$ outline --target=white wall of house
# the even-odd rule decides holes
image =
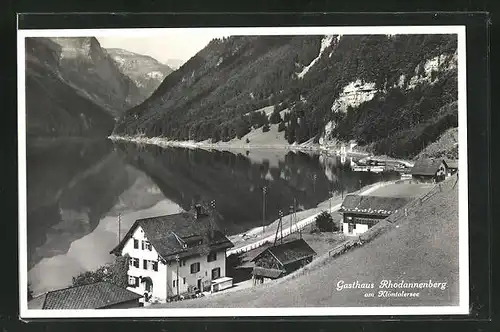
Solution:
[[[207,263],[207,255],[192,257],[185,259],[184,263],[180,263],[177,276],[177,262],[174,261],[169,264],[168,268],[167,279],[169,291],[169,296],[176,295],[177,293],[177,280],[179,280],[179,294],[188,291],[188,286],[197,286],[198,279],[201,279],[202,284],[212,280],[212,269],[220,268],[220,277],[224,277],[226,270],[226,254],[225,249],[216,253],[216,260]],[[200,263],[200,270],[195,273],[191,273],[191,264]]]
[[[368,230],[368,225],[364,224],[356,224],[355,227],[354,231],[356,235],[362,234]]]
[[[343,232],[345,235],[349,235],[353,236],[361,234],[367,231],[368,229],[368,225],[364,224],[355,224],[355,226],[352,233],[349,233],[349,224],[347,223],[343,223]]]
[[[347,223],[343,223],[343,232],[345,235],[349,235],[349,224]]]
[[[138,277],[150,277],[153,284],[152,296],[161,300],[167,299],[167,266],[159,261],[159,256],[153,246],[151,251],[148,249],[142,249],[142,241],[147,239],[140,225],[135,231],[131,238],[126,243],[122,250],[122,255],[128,254],[132,258],[139,258],[139,267],[135,267],[129,264],[128,274],[129,276]],[[143,260],[158,261],[158,271],[154,271],[150,265],[147,267],[151,268],[146,270],[143,267]],[[144,282],[140,282],[138,287],[128,287],[128,289],[138,294],[143,295],[146,291]],[[138,248],[134,248],[134,239],[138,239],[139,243]]]
[[[444,163],[441,163],[441,164],[436,174],[438,176],[442,175],[446,175],[447,171],[447,169]]]

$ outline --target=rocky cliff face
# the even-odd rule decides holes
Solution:
[[[61,47],[58,56],[58,66],[57,70],[65,81],[82,95],[100,105],[110,114],[115,118],[121,115],[123,111],[137,104],[141,101],[141,95],[139,89],[129,77],[121,72],[116,64],[104,49],[100,45],[96,38],[92,37],[59,37],[50,39]]]
[[[76,89],[63,78],[59,69],[62,50],[60,45],[46,38],[26,38],[26,109],[27,135],[31,137],[48,136],[96,136],[105,137],[112,131],[114,124],[114,119],[104,108],[85,96],[80,89]]]
[[[106,49],[106,51],[114,61],[122,73],[129,77],[139,89],[141,96],[139,100],[141,102],[152,94],[168,74],[169,74],[173,71],[170,67],[159,62],[151,57],[135,53],[121,49],[111,48],[113,49]]]
[[[412,157],[437,138],[447,129],[457,125],[456,112],[441,112],[440,108],[457,100],[457,35],[332,35],[326,36],[240,36],[214,40],[176,71],[167,76],[150,98],[125,113],[116,124],[115,134],[161,136],[177,140],[195,140],[228,141],[242,137],[253,129],[266,126],[266,121],[252,115],[253,111],[267,107],[274,107],[273,123],[278,125],[289,143],[312,143],[327,144],[352,141],[369,148],[374,152],[402,157]]]

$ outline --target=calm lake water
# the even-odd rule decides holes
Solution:
[[[46,291],[69,286],[73,277],[84,271],[94,269],[114,259],[108,252],[119,242],[118,215],[121,221],[120,235],[124,235],[136,219],[175,213],[189,209],[193,202],[214,200],[223,220],[219,226],[230,236],[262,225],[263,187],[267,187],[265,224],[277,219],[280,208],[286,213],[295,198],[299,210],[311,208],[328,198],[329,190],[338,193],[355,191],[361,186],[384,180],[382,175],[351,172],[348,158],[343,160],[339,157],[325,157],[318,154],[275,150],[257,150],[230,152],[195,150],[146,146],[104,141],[81,141],[44,144],[29,144],[27,149],[28,219],[28,278],[35,295]]]

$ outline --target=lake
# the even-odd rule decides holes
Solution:
[[[215,201],[217,210],[222,217],[219,227],[230,236],[263,224],[263,199],[266,203],[264,223],[268,224],[277,218],[280,209],[286,213],[295,200],[299,211],[311,208],[327,199],[331,190],[336,194],[352,192],[363,186],[396,176],[351,171],[349,158],[328,157],[315,153],[294,152],[286,150],[241,150],[229,152],[179,148],[162,148],[155,146],[141,146],[130,143],[114,143],[108,140],[76,140],[45,143],[30,142],[27,148],[27,204],[28,278],[35,295],[51,290],[70,286],[74,276],[112,261],[114,257],[109,252],[137,219],[175,213],[190,209],[193,203]],[[263,186],[267,190],[264,197]]]

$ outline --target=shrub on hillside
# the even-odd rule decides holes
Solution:
[[[331,214],[326,211],[325,211],[321,213],[315,218],[315,222],[318,229],[323,232],[330,231],[334,231],[338,230],[338,229],[333,221]]]

